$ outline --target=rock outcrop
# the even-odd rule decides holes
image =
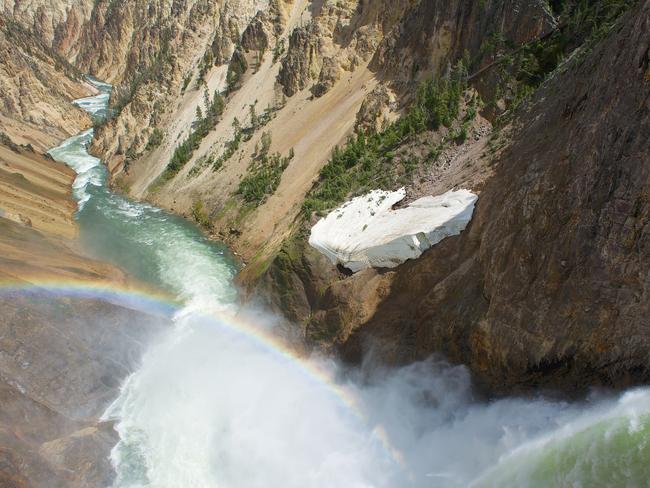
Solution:
[[[279,309],[289,309],[289,316],[303,325],[305,336],[324,347],[334,347],[349,361],[360,361],[371,349],[375,357],[393,364],[422,359],[437,351],[471,368],[478,383],[498,394],[535,388],[558,388],[574,394],[594,385],[620,387],[650,379],[647,280],[650,275],[648,230],[650,211],[648,200],[650,147],[646,136],[650,131],[650,2],[645,0],[622,17],[605,40],[595,39],[577,51],[539,88],[529,105],[519,110],[515,125],[507,140],[474,155],[477,160],[488,159],[493,175],[484,183],[472,222],[461,235],[446,239],[414,261],[407,262],[393,271],[365,270],[349,278],[332,268],[323,257],[308,249],[304,235],[288,242],[263,280],[261,289]]]
[[[84,96],[91,93],[91,87],[84,84],[80,74],[60,56],[17,22],[10,17],[0,17],[0,132],[3,132],[15,142],[21,144],[30,144],[37,150],[44,151],[55,143],[91,125],[90,118],[81,110],[71,106],[70,100]]]
[[[241,45],[247,52],[254,51],[263,53],[269,48],[270,44],[269,35],[266,30],[265,20],[266,16],[264,11],[259,11],[246,28],[241,37]]]
[[[79,233],[73,216],[77,208],[71,197],[71,187],[75,174],[70,169],[39,154],[29,147],[22,147],[5,140],[0,143],[0,326],[0,475],[0,486],[57,488],[109,486],[113,472],[107,455],[118,439],[110,424],[98,421],[107,406],[116,397],[120,383],[137,365],[147,341],[169,323],[166,319],[107,303],[98,299],[60,296],[48,289],[49,284],[70,283],[85,285],[128,288],[134,286],[119,269],[81,255],[73,238]]]
[[[409,81],[431,71],[441,73],[452,63],[468,55],[473,59],[489,44],[491,37],[501,37],[516,46],[549,32],[557,25],[545,1],[539,0],[488,0],[480,2],[447,2],[425,1],[417,2],[400,23],[399,27],[385,37],[373,57],[371,66],[390,77],[394,86],[408,86]],[[492,60],[487,56],[479,60],[486,65]]]
[[[95,3],[91,0],[65,0],[44,2],[34,1],[4,0],[0,5],[0,11],[6,19],[11,19],[18,23],[36,39],[56,53],[69,60],[74,60],[80,46],[80,40],[84,24],[90,17]]]
[[[32,289],[29,294],[1,292],[0,309],[3,319],[0,329],[0,393],[3,400],[0,412],[0,485],[56,488],[109,486],[113,476],[108,454],[118,439],[110,424],[97,421],[104,410],[118,393],[120,383],[137,365],[146,341],[164,324],[163,320],[93,299],[63,299],[39,293],[37,289]],[[0,279],[5,280],[4,259],[0,264]],[[3,233],[8,232],[5,223],[0,219]]]
[[[282,61],[278,77],[278,81],[283,88],[283,91],[286,96],[290,97],[306,87],[311,80],[318,72],[320,47],[319,40],[318,24],[311,23],[306,26],[297,28],[290,34],[288,45],[287,54]]]

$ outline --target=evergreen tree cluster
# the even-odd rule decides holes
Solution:
[[[210,100],[207,89],[204,95],[204,102],[206,107],[205,116],[198,106],[197,115],[201,115],[195,122],[193,130],[187,138],[176,148],[168,165],[162,177],[165,181],[170,179],[180,171],[191,158],[194,152],[199,146],[202,140],[217,124],[223,112],[225,105],[224,99],[218,91],[216,91],[212,100]]]
[[[308,217],[314,212],[321,213],[338,205],[353,192],[366,191],[374,187],[391,187],[395,173],[392,169],[395,150],[417,135],[429,130],[436,130],[442,127],[450,127],[459,115],[459,107],[462,95],[466,87],[466,68],[460,63],[448,76],[438,79],[431,78],[422,82],[418,88],[416,98],[409,109],[404,115],[381,131],[372,131],[351,135],[343,148],[336,147],[329,161],[321,170],[318,181],[303,203],[303,210]],[[417,162],[409,158],[401,162],[402,170],[411,173],[417,166]]]
[[[264,202],[268,196],[275,192],[280,183],[283,172],[287,167],[290,161],[294,156],[293,148],[286,158],[277,153],[269,155],[269,151],[271,143],[271,137],[269,133],[265,132],[262,137],[262,148],[258,151],[252,164],[249,168],[249,173],[240,183],[238,191],[246,202],[251,203],[257,206]]]

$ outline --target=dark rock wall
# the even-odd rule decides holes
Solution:
[[[629,12],[608,39],[577,54],[538,91],[529,110],[522,115],[512,143],[500,160],[498,169],[480,197],[472,223],[461,236],[444,241],[420,258],[399,268],[389,295],[371,320],[342,347],[343,355],[354,360],[370,345],[386,352],[386,360],[398,362],[423,358],[435,351],[445,351],[453,360],[468,364],[481,381],[497,392],[542,385],[574,390],[596,384],[619,386],[650,379],[650,297],[647,290],[650,277],[650,83],[648,73],[650,34],[650,1]]]
[[[405,87],[415,78],[432,71],[436,73],[444,72],[450,64],[468,54],[473,60],[478,57],[485,42],[493,35],[499,35],[516,46],[547,33],[555,27],[555,20],[543,1],[537,0],[489,0],[478,2],[422,0],[415,6],[390,35],[385,38],[372,59],[371,67],[390,79],[396,87]]]
[[[541,387],[579,393],[594,385],[621,387],[650,380],[650,301],[647,293],[650,265],[648,229],[650,206],[650,147],[649,92],[650,1],[644,1],[622,18],[605,40],[585,44],[541,86],[530,103],[519,110],[507,147],[490,166],[494,173],[482,190],[473,221],[463,234],[441,242],[417,260],[406,263],[395,270],[367,270],[350,277],[332,268],[326,259],[308,247],[306,233],[287,244],[258,284],[258,292],[297,324],[307,340],[322,347],[338,349],[345,359],[358,363],[371,350],[385,362],[394,364],[423,359],[435,352],[444,352],[451,360],[470,365],[478,382],[492,392],[503,393]]]

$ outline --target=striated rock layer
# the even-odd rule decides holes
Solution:
[[[83,83],[79,73],[62,58],[45,45],[41,41],[10,18],[0,17],[0,131],[18,144],[29,144],[42,152],[56,143],[91,125],[90,119],[82,110],[72,107],[69,100],[91,94],[91,88]]]
[[[348,361],[360,361],[367,353],[393,364],[425,358],[435,351],[471,368],[478,382],[493,392],[509,392],[539,387],[559,388],[574,394],[595,385],[620,387],[650,380],[650,345],[648,279],[650,272],[650,202],[650,146],[647,141],[650,128],[650,1],[644,0],[622,18],[606,39],[592,41],[571,56],[539,89],[529,105],[520,110],[508,144],[497,152],[474,153],[474,162],[487,158],[492,175],[483,185],[473,219],[463,234],[446,239],[416,259],[389,271],[366,269],[349,278],[337,271],[299,235],[287,243],[263,279],[259,288],[276,307],[302,326],[305,337],[323,347],[337,349]]]
[[[135,369],[148,339],[168,323],[161,318],[89,297],[81,298],[53,294],[45,289],[62,284],[127,290],[136,286],[120,270],[82,255],[73,239],[79,231],[73,217],[77,207],[71,196],[71,186],[75,176],[72,170],[37,153],[30,147],[22,147],[3,140],[0,144],[0,318],[0,478],[0,486],[15,487],[72,488],[108,486],[113,478],[108,455],[117,440],[111,425],[98,422],[104,410],[117,395],[122,380]]]
[[[83,25],[90,17],[94,4],[93,0],[54,0],[48,1],[0,0],[0,11],[6,18],[11,18],[32,34],[35,38],[53,51],[69,60],[73,60],[80,46],[79,42]]]

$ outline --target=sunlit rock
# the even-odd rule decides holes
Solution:
[[[333,211],[312,228],[309,244],[328,257],[333,264],[340,264],[354,272],[370,267],[393,268],[407,260],[417,258],[427,249],[449,236],[459,234],[471,220],[477,196],[468,190],[450,191],[442,195],[422,197],[403,208],[393,209],[394,205],[403,199],[407,193],[403,188],[394,192],[375,190],[366,195],[355,198]]]

